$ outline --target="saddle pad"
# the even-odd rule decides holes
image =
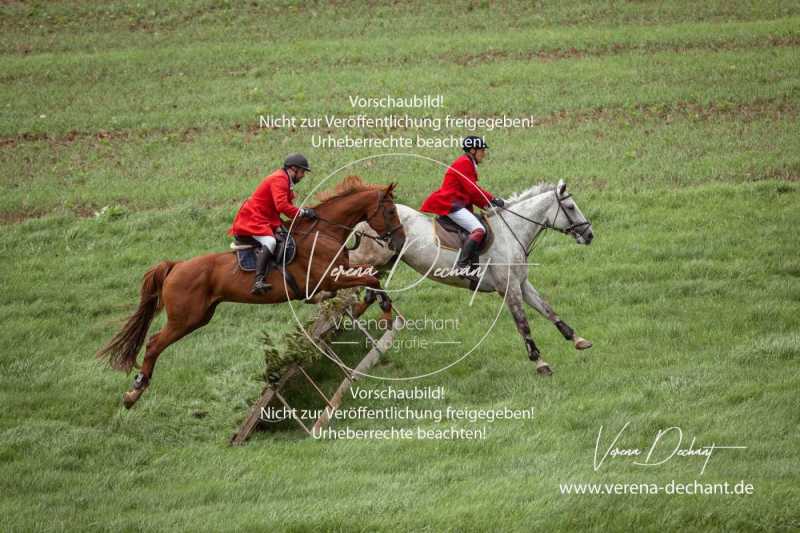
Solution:
[[[250,272],[255,271],[256,263],[255,248],[248,248],[250,249],[235,250],[238,265],[240,269],[246,272]]]
[[[240,269],[246,272],[251,272],[255,271],[256,265],[256,256],[255,251],[259,243],[253,239],[247,239],[241,238],[233,245],[244,246],[251,245],[251,248],[235,249],[238,265]],[[279,236],[274,256],[274,265],[284,266],[284,247],[286,250],[285,264],[289,265],[296,256],[296,244],[294,238],[290,235],[284,233]]]
[[[445,249],[456,251],[460,250],[464,241],[469,234],[445,216],[440,216],[435,218],[434,227],[434,236],[438,237],[441,247]],[[492,245],[494,234],[489,219],[480,214],[479,220],[484,226],[487,231],[478,253],[484,253]]]

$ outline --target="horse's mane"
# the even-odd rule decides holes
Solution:
[[[321,204],[340,197],[346,196],[353,193],[368,191],[376,191],[385,190],[386,186],[366,183],[358,176],[352,175],[347,177],[339,183],[333,187],[317,194],[315,198]]]
[[[555,190],[556,185],[550,183],[542,182],[520,192],[514,193],[507,199],[507,204],[512,205],[545,192]]]

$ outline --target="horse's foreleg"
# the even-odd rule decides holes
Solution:
[[[523,305],[523,295],[521,291],[516,291],[509,289],[506,295],[506,303],[515,321],[515,324],[519,333],[523,337],[528,353],[529,359],[534,362],[538,373],[544,375],[551,375],[552,371],[548,363],[543,360],[539,351],[532,337],[530,328]]]
[[[380,294],[373,290],[366,290],[364,296],[363,301],[357,304],[354,309],[354,316],[359,317],[375,302],[379,295]],[[365,264],[353,264],[351,263],[349,268],[361,271],[372,272],[376,272],[373,265]],[[380,276],[380,273],[375,273],[376,277]]]
[[[367,294],[363,303],[358,305],[356,309],[358,316],[365,311],[368,306],[375,301],[376,298],[380,300],[379,304],[383,313],[381,318],[385,320],[388,328],[392,323],[392,301],[382,288],[380,282],[375,276],[369,275],[344,277],[332,282],[332,286],[336,290],[354,287],[367,287]]]
[[[526,279],[522,286],[524,301],[536,310],[543,316],[553,323],[566,340],[572,341],[576,349],[583,350],[592,347],[591,342],[575,334],[574,330],[558,316],[548,302],[545,301],[529,281]]]
[[[362,302],[358,303],[355,307],[354,313],[355,317],[359,317],[377,300],[378,294],[374,291],[370,290],[366,290],[364,297]]]

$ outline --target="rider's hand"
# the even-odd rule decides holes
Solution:
[[[497,207],[503,207],[505,203],[502,199],[498,197],[495,197],[489,202],[493,205]]]
[[[306,218],[313,220],[318,218],[318,216],[316,212],[313,208],[305,207],[306,208],[302,208],[300,212],[300,216]]]

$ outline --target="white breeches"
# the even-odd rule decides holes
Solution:
[[[464,208],[462,208],[452,212],[447,215],[451,220],[470,233],[477,229],[485,229],[474,214]]]
[[[254,236],[252,237],[264,246],[272,253],[274,253],[277,242],[274,236]]]

